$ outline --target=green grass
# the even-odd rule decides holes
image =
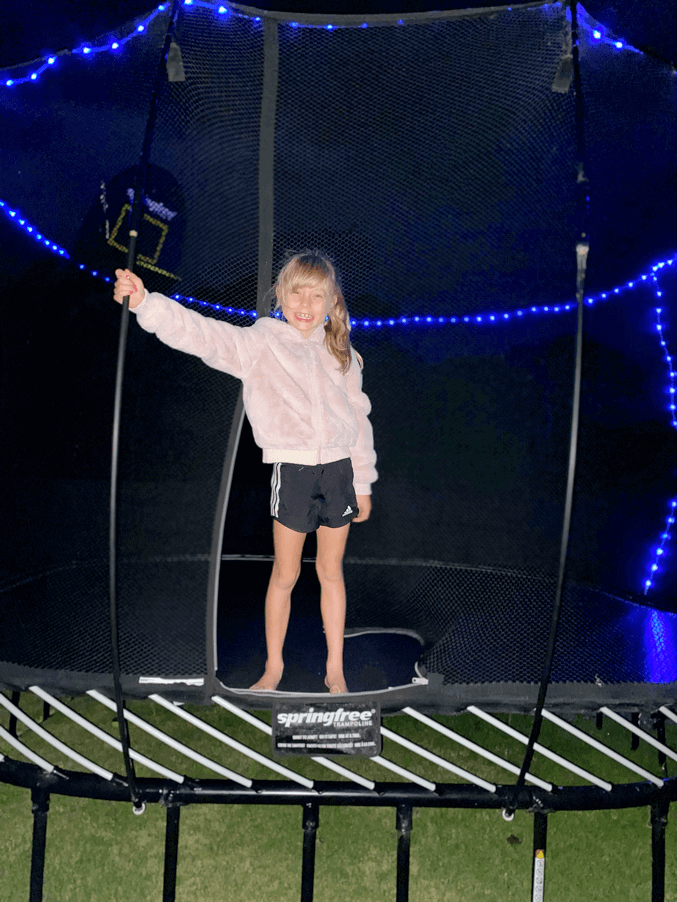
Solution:
[[[299,899],[302,837],[300,806],[189,805],[181,810],[177,902],[286,902]],[[133,815],[131,804],[74,799],[52,795],[48,825],[44,902],[161,902],[165,812],[160,805],[149,805],[143,817]],[[532,815],[521,811],[508,824],[497,811],[416,808],[413,821],[410,892],[412,902],[528,901],[531,883]],[[647,807],[617,811],[557,813],[548,818],[546,902],[649,902],[651,895],[651,832]],[[315,902],[378,902],[395,898],[396,822],[392,808],[321,808],[316,857]],[[29,791],[0,784],[0,902],[28,901],[32,817]],[[272,773],[192,728],[152,703],[133,703],[131,708],[158,726],[222,764],[253,778],[275,778]],[[411,720],[400,716],[387,719],[387,726],[488,780],[513,783],[513,776]],[[633,782],[633,774],[546,723],[540,741],[611,782]],[[57,713],[46,723],[49,731],[105,767],[122,772],[121,756]],[[524,747],[467,715],[438,719],[519,765]],[[268,737],[218,708],[191,707],[192,712],[264,754],[271,754]],[[607,720],[601,733],[582,718],[577,724],[655,774],[660,774],[655,752],[644,744],[631,753],[629,735]],[[166,765],[198,778],[210,773],[131,726],[133,746]],[[384,755],[426,777],[441,782],[462,782],[440,768],[385,740]],[[677,833],[672,825],[667,830],[666,902],[677,902]],[[71,700],[70,705],[115,735],[112,713],[85,697]],[[562,786],[583,781],[537,755],[533,772]],[[36,751],[63,768],[75,770],[76,766],[18,725],[21,736]],[[309,759],[285,758],[288,767],[320,780],[336,777]],[[341,761],[368,777],[389,781],[397,779],[366,758]],[[21,704],[39,720],[41,703],[26,694]],[[527,732],[530,718],[504,715],[514,727]],[[668,745],[677,748],[677,725],[668,725]],[[14,758],[19,755],[0,742],[0,752]],[[6,728],[9,716],[2,710],[0,721]],[[138,776],[150,776],[142,766]]]

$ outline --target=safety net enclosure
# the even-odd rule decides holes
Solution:
[[[181,6],[162,57],[172,11],[168,6],[52,63],[3,72],[0,81],[1,227],[43,254],[11,283],[3,306],[2,567],[0,590],[0,686],[13,691],[36,685],[56,694],[112,690],[108,581],[110,427],[119,309],[109,301],[111,272],[125,264],[135,177],[155,93],[157,97],[136,266],[146,284],[207,315],[245,326],[267,313],[262,300],[287,250],[320,246],[336,260],[353,321],[352,342],[362,355],[379,460],[373,517],[352,531],[344,569],[349,597],[347,659],[354,659],[350,690],[381,695],[384,710],[410,705],[451,713],[481,702],[496,710],[531,711],[536,699],[558,585],[563,529],[569,534],[559,627],[547,702],[563,711],[592,711],[611,703],[646,712],[674,703],[677,684],[674,523],[674,327],[667,310],[674,293],[675,78],[669,67],[612,38],[578,8],[581,91],[574,90],[571,8],[558,3],[403,16],[306,18],[205,3]],[[173,699],[209,702],[216,694],[252,706],[271,704],[246,693],[248,641],[262,632],[261,574],[269,567],[268,476],[243,426],[239,382],[163,345],[130,324],[120,437],[117,585],[121,680],[126,697],[144,697],[165,686]],[[585,286],[578,440],[570,531],[565,516],[577,349],[576,246],[582,233],[591,239]],[[415,644],[402,679],[370,673],[369,651],[349,649],[373,634]],[[291,674],[288,692],[319,692],[319,686]]]

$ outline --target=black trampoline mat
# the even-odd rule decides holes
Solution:
[[[222,570],[217,632],[217,678],[229,689],[247,689],[263,674],[266,657],[264,622],[264,601],[271,565],[269,561],[242,561]],[[285,670],[277,691],[299,693],[326,693],[325,680],[326,647],[319,606],[319,586],[311,563],[303,563],[301,575],[293,593],[291,616],[284,649]],[[344,647],[344,675],[350,692],[374,692],[411,683],[417,675],[415,666],[422,652],[421,642],[415,635],[391,630],[368,630],[346,636]],[[224,576],[233,572],[232,581]]]

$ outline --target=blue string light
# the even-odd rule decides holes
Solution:
[[[0,200],[0,208],[11,221],[22,229],[28,235],[34,240],[47,248],[52,252],[66,259],[70,259],[70,255],[62,248],[43,235],[22,216],[20,212],[7,205],[4,201]]]
[[[104,52],[116,52],[130,41],[146,33],[148,25],[168,7],[163,3],[144,19],[137,23],[128,35],[118,40],[108,40],[105,44],[91,45],[87,44],[70,50],[64,50],[36,61],[31,61],[14,66],[11,70],[3,70],[7,72],[38,64],[36,68],[24,75],[18,77],[0,78],[0,87],[14,87],[21,84],[36,82],[43,73],[55,65],[58,59],[63,56],[73,56],[82,55],[86,57]]]
[[[41,74],[56,63],[58,57],[66,55],[82,55],[87,56],[104,52],[116,52],[129,41],[146,32],[148,26],[156,16],[167,9],[168,4],[162,3],[143,20],[135,26],[133,31],[125,37],[98,45],[85,45],[43,58],[36,69],[23,76],[0,79],[0,86],[11,87],[21,84],[37,81]],[[640,50],[606,30],[582,9],[579,21],[580,26],[590,37],[592,43],[604,44],[619,51],[629,51],[642,54]],[[207,2],[207,0],[183,0],[183,5],[188,11],[199,8],[210,10],[222,17],[231,15],[257,23],[261,23],[261,16],[253,16],[248,12],[227,6],[222,2]],[[336,24],[332,22],[317,23],[282,20],[283,24],[293,28],[319,29],[333,31],[353,28],[368,29],[369,25],[366,21]],[[545,12],[560,5],[547,0],[539,7]],[[399,18],[391,24],[405,25],[408,20]],[[30,66],[28,62],[12,69]],[[513,8],[508,6],[505,11],[512,12]]]
[[[351,325],[366,328],[376,328],[414,325],[421,326],[497,323],[531,314],[545,313],[554,314],[575,309],[577,304],[568,304],[532,306],[502,313],[486,313],[448,317],[427,315],[402,316],[398,318],[351,320]],[[593,304],[597,301],[612,299],[626,291],[632,290],[648,280],[652,280],[657,300],[663,296],[658,280],[658,273],[667,267],[673,267],[676,257],[655,264],[649,272],[611,290],[585,299],[586,304]],[[8,219],[41,245],[65,259],[71,259],[67,251],[48,239],[26,220],[18,211],[0,199],[0,209]],[[664,334],[665,330],[661,319],[662,307],[656,307],[656,327],[667,368],[670,422],[673,427],[677,428],[675,380],[677,376]],[[670,513],[649,567],[650,576],[644,582],[644,596],[654,584],[655,575],[660,571],[659,562],[665,553],[665,545],[671,537],[674,523],[677,498],[670,501]],[[193,297],[174,294],[174,299],[183,304],[210,309],[223,316],[258,318],[256,311],[209,303]],[[110,283],[114,280],[109,276],[90,269],[80,262],[77,267],[91,276]]]
[[[496,324],[530,315],[567,313],[576,309],[576,302],[558,304],[534,305],[502,312],[484,312],[454,316],[406,315],[395,318],[365,319],[351,319],[351,327],[374,328],[405,326],[429,326],[471,324]],[[642,274],[634,279],[612,289],[583,299],[587,305],[611,299],[637,287],[650,279],[654,282],[657,299],[663,296],[657,281],[657,273],[664,268],[673,266],[677,258],[672,257],[654,265],[650,272]],[[13,222],[23,228],[26,233],[58,255],[70,260],[70,255],[62,248],[43,236],[16,210],[0,199],[0,210]],[[663,327],[659,319],[657,325],[671,382],[669,390],[673,425],[677,427],[675,415],[675,373],[672,366],[673,360],[667,351],[667,345],[662,334]],[[228,308],[190,297],[175,295],[175,299],[182,303],[189,303],[213,310],[239,313],[233,308]],[[80,263],[80,269],[106,281],[112,281],[109,277],[95,273]],[[658,318],[661,310],[656,308]]]
[[[649,575],[645,581],[643,594],[646,596],[650,588],[654,587],[654,581],[661,568],[658,562],[662,560],[665,554],[665,547],[667,542],[671,539],[677,511],[677,499],[672,499],[669,503],[669,512],[666,518],[665,528],[660,537],[660,542],[654,550],[650,563],[648,567]]]
[[[642,51],[605,29],[600,23],[595,20],[583,9],[579,6],[579,28],[583,31],[587,33],[592,43],[597,44],[602,44],[619,51],[627,51],[638,54],[643,55]]]
[[[672,427],[677,429],[677,417],[676,390],[675,381],[677,374],[674,367],[673,358],[669,352],[667,343],[665,339],[665,330],[661,319],[662,307],[655,307],[656,321],[656,328],[663,353],[668,375],[668,385],[667,389],[668,401],[668,409],[670,416],[670,420]],[[661,269],[664,265],[673,263],[672,259],[656,266],[652,274],[656,296],[659,301],[662,296],[662,292],[656,274],[657,270]]]

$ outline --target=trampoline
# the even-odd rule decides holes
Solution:
[[[411,812],[418,805],[536,811],[534,849],[543,851],[548,811],[651,805],[655,899],[663,898],[665,821],[677,787],[663,765],[677,756],[665,737],[677,720],[677,586],[674,544],[674,292],[674,196],[674,75],[669,66],[608,33],[581,8],[555,3],[399,16],[296,16],[204,2],[160,7],[92,46],[2,73],[4,127],[0,144],[4,164],[0,181],[0,227],[30,264],[14,263],[3,312],[2,568],[0,586],[0,700],[9,724],[1,728],[0,780],[33,789],[36,826],[31,902],[40,899],[48,799],[51,792],[168,805],[166,899],[174,898],[179,805],[194,803],[298,804],[304,806],[304,900],[311,900],[318,805],[390,805],[398,811],[398,900],[406,900]],[[458,741],[435,717],[465,712],[503,731],[506,713],[535,715],[521,763],[507,762],[515,783],[484,781],[427,752],[463,782],[430,781],[380,755],[377,761],[400,782],[371,780],[327,757],[319,762],[341,779],[303,781],[269,757],[276,779],[257,782],[211,761],[216,777],[200,785],[129,745],[127,701],[144,699],[203,729],[184,704],[212,705],[264,732],[254,712],[278,704],[323,704],[323,643],[310,539],[293,602],[284,678],[276,693],[248,692],[263,662],[263,599],[273,551],[267,507],[268,476],[245,420],[238,382],[164,346],[132,324],[116,355],[120,311],[110,300],[111,273],[132,258],[147,285],[204,314],[244,326],[269,313],[263,298],[287,249],[321,245],[337,262],[372,405],[379,474],[372,518],[351,530],[345,562],[348,608],[345,656],[349,703],[376,701],[383,715],[403,712],[419,724],[423,756],[427,729]],[[558,787],[529,770],[544,720],[567,732],[577,714],[609,718],[658,751],[660,774],[626,763],[641,782],[615,783],[570,764],[589,786]],[[82,757],[66,775],[17,736],[17,722],[42,730],[21,708],[23,692],[72,718],[64,697],[83,696],[118,713],[122,777]],[[116,441],[114,542],[109,521],[111,404],[124,371]],[[387,744],[411,744],[381,724]],[[135,777],[134,761],[155,770],[153,778]],[[55,183],[59,202],[43,203]]]

